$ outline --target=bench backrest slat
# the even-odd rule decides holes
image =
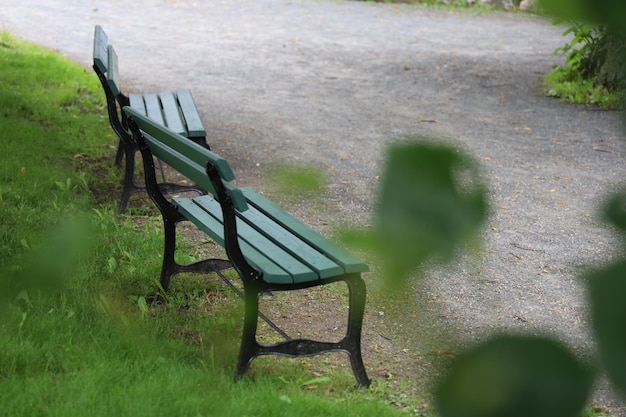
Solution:
[[[119,80],[118,59],[117,55],[112,45],[108,45],[107,49],[108,53],[108,63],[107,82],[114,96],[118,96],[121,92],[119,85]]]
[[[97,68],[102,74],[106,74],[108,67],[108,53],[107,49],[108,43],[108,37],[100,25],[96,25],[94,34],[93,55],[94,64]]]
[[[140,129],[164,144],[168,147],[184,155],[191,160],[204,167],[209,160],[217,167],[223,180],[228,181],[235,179],[235,176],[227,161],[220,156],[174,132],[155,121],[132,108],[128,107],[122,108],[126,114],[134,118]]]
[[[214,189],[202,165],[196,163],[190,159],[176,151],[168,147],[162,142],[145,132],[143,134],[152,154],[153,155],[181,173],[201,187],[214,194]]]
[[[248,208],[245,198],[241,190],[229,183],[235,178],[234,174],[227,161],[220,156],[184,137],[157,123],[136,110],[129,107],[123,107],[124,112],[134,120],[142,131],[153,155],[162,160],[193,181],[201,187],[214,192],[212,185],[206,173],[206,167],[209,161],[216,167],[230,195],[237,210],[244,211]]]
[[[186,156],[167,146],[163,142],[144,132],[144,137],[150,148],[151,153],[156,157],[166,163],[191,180],[199,186],[215,195],[215,190],[206,172],[206,164],[199,164]],[[240,212],[246,211],[248,207],[246,200],[240,189],[226,181],[222,180],[232,199],[235,207]],[[213,160],[212,158],[207,158],[206,161]]]

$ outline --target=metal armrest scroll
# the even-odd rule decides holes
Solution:
[[[222,209],[224,228],[224,244],[227,255],[234,267],[247,285],[262,280],[262,273],[250,265],[243,255],[239,244],[236,220],[236,212],[233,201],[229,193],[224,184],[217,167],[210,161],[207,164],[206,171],[216,193],[216,198]]]

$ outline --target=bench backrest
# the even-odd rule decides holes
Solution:
[[[117,97],[121,92],[119,80],[118,61],[117,55],[112,45],[108,44],[108,37],[100,25],[96,25],[94,33],[93,55],[94,67],[104,75],[106,75],[107,83],[113,95]]]
[[[240,189],[229,182],[236,178],[231,168],[225,159],[181,135],[161,125],[132,108],[127,106],[122,109],[127,116],[135,122],[141,131],[142,137],[152,154],[203,188],[215,195],[215,190],[207,174],[206,169],[209,162],[216,167],[236,209],[241,212],[245,211],[248,207],[245,197]]]
[[[93,55],[94,64],[98,69],[101,73],[106,74],[108,67],[108,53],[107,49],[108,45],[108,36],[104,31],[101,26],[97,25],[94,32]]]

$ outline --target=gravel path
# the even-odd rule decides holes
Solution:
[[[94,24],[102,24],[119,54],[121,74],[130,91],[185,86],[192,89],[207,129],[212,147],[231,161],[241,183],[264,189],[265,168],[277,161],[318,166],[328,177],[328,194],[324,208],[295,205],[296,213],[319,231],[336,222],[366,223],[370,217],[385,144],[406,135],[438,136],[465,149],[482,162],[492,193],[493,215],[486,230],[483,260],[461,260],[450,267],[434,269],[418,288],[426,317],[408,333],[434,332],[459,325],[461,338],[471,340],[497,328],[550,333],[584,354],[593,349],[588,332],[583,290],[576,277],[582,265],[610,259],[616,241],[594,216],[601,199],[623,182],[626,166],[619,114],[561,103],[542,95],[542,78],[556,61],[551,52],[564,43],[561,29],[542,19],[509,13],[479,14],[394,5],[339,1],[263,0],[166,1],[162,0],[3,0],[0,6],[0,28],[59,51],[89,68]],[[402,324],[371,310],[368,323],[374,327],[365,343],[371,352],[390,344],[381,329],[400,333]],[[626,410],[600,386],[595,401],[624,416]],[[399,337],[391,345],[399,351],[408,349]]]

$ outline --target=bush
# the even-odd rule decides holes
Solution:
[[[626,53],[625,43],[623,36],[607,29],[605,25],[572,22],[570,27],[564,32],[564,36],[572,36],[571,41],[563,46],[555,50],[554,54],[566,55],[566,59],[564,64],[555,68],[553,72],[546,77],[549,96],[560,97],[570,102],[598,105],[605,108],[621,108],[619,94],[623,81],[624,57]]]

